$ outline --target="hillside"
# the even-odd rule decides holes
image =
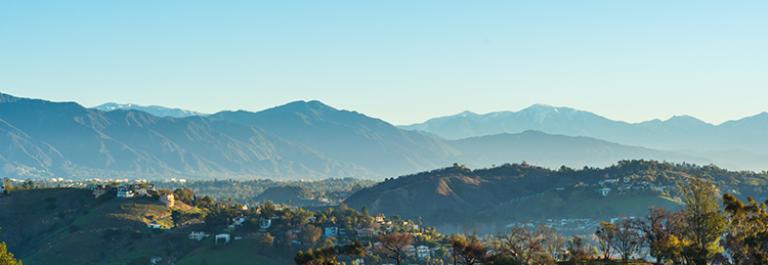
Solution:
[[[650,206],[673,207],[678,204],[676,200],[676,185],[692,177],[700,177],[714,181],[722,190],[740,195],[761,198],[768,196],[768,175],[748,172],[733,172],[710,166],[703,167],[686,164],[675,164],[638,160],[621,162],[616,165],[604,168],[587,168],[576,170],[565,168],[556,171],[526,164],[506,164],[498,167],[474,170],[458,165],[451,167],[387,180],[373,187],[362,189],[348,198],[345,202],[354,208],[366,207],[370,212],[414,218],[421,217],[430,225],[453,225],[469,227],[484,225],[504,225],[514,221],[551,218],[588,218],[603,219],[621,216],[643,216]],[[605,195],[600,193],[603,188],[609,188]]]
[[[5,241],[26,264],[127,264],[135,260],[140,260],[153,256],[162,256],[167,253],[171,238],[184,238],[183,232],[172,234],[158,234],[147,228],[147,223],[154,222],[167,227],[172,226],[171,209],[153,199],[115,199],[114,192],[95,199],[89,190],[81,189],[44,189],[40,190],[17,190],[8,195],[0,195],[0,241]]]
[[[130,264],[147,265],[151,257],[162,257],[162,264],[190,264],[197,265],[206,259],[206,264],[233,265],[246,260],[267,264],[285,264],[290,261],[290,255],[284,253],[272,255],[260,254],[253,251],[258,244],[251,239],[236,242],[224,248],[216,247],[212,240],[196,241],[188,239],[189,232],[204,230],[204,226],[197,224],[181,226],[173,220],[175,213],[205,215],[205,210],[176,201],[174,206],[170,208],[155,198],[115,198],[114,190],[95,199],[90,190],[69,188],[14,190],[8,195],[0,195],[0,241],[4,241],[25,264],[32,265],[58,264],[67,265],[97,264],[120,265]],[[163,229],[148,228],[149,223],[159,224]]]

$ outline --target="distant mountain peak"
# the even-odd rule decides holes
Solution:
[[[268,109],[265,111],[274,110],[303,111],[309,110],[332,111],[338,110],[337,109],[318,100],[297,100],[281,105]]]
[[[123,104],[119,103],[109,102],[93,107],[93,109],[99,110],[107,112],[118,110],[135,110],[145,112],[158,117],[165,117],[182,118],[192,116],[199,116],[204,114],[198,112],[176,108],[171,108],[162,106],[152,105],[141,105],[130,103],[125,103]]]
[[[688,125],[711,125],[699,119],[689,115],[675,115],[663,122],[671,124]]]
[[[477,113],[466,110],[456,115],[457,116],[464,117],[476,116],[480,115],[478,114]]]
[[[550,105],[546,104],[537,103],[530,106],[519,111],[519,113],[568,113],[577,112],[588,113],[588,112],[575,109],[567,107],[557,106]]]

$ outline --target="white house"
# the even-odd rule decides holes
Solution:
[[[241,226],[245,223],[247,219],[244,217],[236,217],[238,218],[233,218],[232,221],[233,222],[232,224],[236,226]]]
[[[154,223],[147,224],[147,227],[153,229],[162,229],[162,226],[159,224],[155,223]]]
[[[417,258],[422,259],[426,259],[430,257],[431,251],[429,247],[424,245],[420,245],[416,247],[416,254]]]
[[[604,197],[605,197],[610,193],[611,189],[612,188],[605,187],[598,190],[598,192]]]
[[[230,234],[226,233],[221,233],[223,234],[219,234],[215,235],[215,244],[218,245],[220,241],[223,244],[228,244],[230,241]]]

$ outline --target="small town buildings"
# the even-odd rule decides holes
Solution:
[[[230,241],[230,234],[226,233],[223,233],[215,235],[215,244],[217,245],[221,243],[222,244],[228,244]]]

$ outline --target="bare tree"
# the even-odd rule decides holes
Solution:
[[[627,262],[632,257],[640,252],[645,241],[644,233],[642,229],[643,225],[642,221],[635,219],[623,219],[615,226],[615,235],[610,243],[622,257],[622,261]]]
[[[607,262],[610,258],[612,249],[612,245],[611,243],[614,239],[616,235],[616,227],[613,223],[603,221],[600,224],[596,232],[595,233],[595,237],[598,244],[598,248],[603,255],[603,259]]]
[[[405,256],[406,247],[412,244],[412,236],[408,233],[404,233],[397,232],[383,235],[378,239],[381,243],[381,249],[382,253],[388,258],[394,261],[396,265],[400,265]]]
[[[502,240],[502,250],[522,264],[531,264],[536,259],[545,254],[544,245],[545,236],[537,230],[533,230],[522,227],[513,227],[509,232]]]
[[[484,261],[486,257],[487,249],[482,243],[476,236],[471,236],[455,235],[450,238],[450,240],[453,252],[456,258],[460,257],[461,264],[466,265],[474,265]],[[456,261],[454,259],[454,264]]]

